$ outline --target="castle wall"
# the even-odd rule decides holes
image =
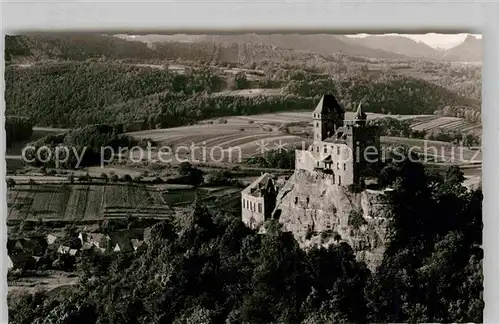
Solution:
[[[295,169],[298,170],[304,170],[313,171],[313,170],[316,165],[317,159],[313,153],[309,151],[305,150],[295,150]]]
[[[318,158],[313,161],[313,168],[317,166],[317,161],[321,161],[330,155],[332,159],[331,169],[333,172],[335,178],[333,182],[338,185],[349,185],[355,182],[355,157],[352,155],[356,153],[345,144],[326,142],[315,142],[313,146],[314,153]],[[324,167],[320,162],[320,167]],[[310,171],[311,169],[302,168]]]
[[[264,197],[256,197],[252,195],[242,193],[242,221],[249,227],[253,229],[258,228],[264,222],[265,218],[265,208]]]
[[[318,172],[310,172],[302,170],[296,170],[285,185],[280,191],[277,198],[276,213],[280,215],[279,222],[283,225],[283,230],[292,232],[301,247],[307,248],[316,245],[326,246],[336,244],[334,233],[339,234],[341,239],[353,247],[358,260],[366,261],[370,269],[374,270],[382,260],[382,256],[385,249],[385,238],[387,222],[387,217],[390,212],[390,206],[384,198],[385,194],[383,191],[376,191],[366,190],[360,193],[353,192],[342,186],[331,185],[331,180],[328,175],[323,175]],[[349,220],[353,211],[361,213],[366,223],[357,228],[351,226]]]

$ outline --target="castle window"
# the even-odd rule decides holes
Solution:
[[[299,203],[298,202],[298,197],[295,197],[295,204]]]
[[[341,177],[339,174],[338,179],[338,184],[340,187],[341,183]]]
[[[324,153],[327,153],[327,147],[325,145],[324,149]]]
[[[340,155],[340,148],[338,145],[337,150],[337,155]]]
[[[346,170],[346,166],[345,162],[343,166],[344,170]]]
[[[317,121],[316,126],[317,127],[319,127],[319,123]]]
[[[244,198],[242,204],[243,202],[243,208],[245,208],[245,200]]]
[[[339,170],[340,169],[339,164],[337,161],[337,170]]]
[[[258,212],[261,213],[262,213],[262,205],[260,202],[258,205]]]
[[[309,197],[306,197],[306,203],[309,204]]]
[[[319,153],[319,145],[317,148],[317,152]]]

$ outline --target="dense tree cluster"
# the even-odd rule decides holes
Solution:
[[[5,122],[6,140],[7,147],[9,147],[14,143],[12,142],[27,140],[32,136],[33,130],[33,125],[32,121],[28,118],[15,116],[6,116]]]
[[[33,60],[52,59],[71,60],[85,60],[89,58],[99,58],[103,57],[112,58],[130,58],[135,57],[145,59],[149,59],[156,58],[155,53],[149,49],[145,43],[133,42],[129,42],[115,37],[98,34],[61,34],[55,35],[44,34],[34,35],[6,36],[5,56],[7,61],[13,60],[17,58],[30,58]]]
[[[148,246],[135,252],[89,256],[79,264],[80,286],[63,298],[42,294],[18,296],[9,300],[9,315],[11,323],[39,323],[52,318],[63,323],[333,323],[402,322],[482,322],[482,250],[481,191],[467,191],[461,184],[464,178],[459,169],[452,166],[443,177],[431,172],[418,163],[405,161],[388,163],[383,169],[381,180],[395,188],[390,198],[393,208],[390,223],[387,249],[383,262],[372,274],[364,264],[355,260],[353,250],[346,242],[326,248],[301,249],[290,233],[282,232],[275,221],[267,222],[265,235],[244,227],[239,218],[210,212],[197,201],[184,216],[172,221],[164,221],[152,227],[152,239]]]
[[[26,115],[37,121],[37,125],[67,127],[79,127],[92,124],[122,124],[128,130],[186,125],[207,118],[231,115],[247,115],[268,112],[311,108],[312,99],[292,96],[262,96],[252,97],[210,96],[209,92],[219,90],[223,82],[217,75],[207,69],[188,71],[185,76],[166,71],[142,68],[118,64],[106,64],[95,62],[89,63],[62,63],[57,65],[39,66],[28,69],[9,67],[6,72],[6,100],[8,113]]]
[[[455,111],[468,101],[448,91],[418,79],[386,76],[375,80],[357,75],[331,78],[298,70],[286,75],[289,80],[286,90],[293,95],[244,97],[226,96],[211,96],[210,92],[216,91],[226,86],[224,80],[213,70],[206,68],[192,70],[188,69],[185,76],[163,70],[143,68],[122,64],[92,62],[80,63],[73,62],[24,68],[8,67],[6,71],[6,101],[8,114],[28,116],[40,126],[79,127],[92,124],[123,124],[126,130],[139,130],[186,125],[208,118],[233,115],[247,115],[268,112],[301,109],[309,109],[321,94],[335,92],[347,110],[352,110],[358,102],[363,101],[366,111],[399,114],[429,114],[451,106]],[[237,75],[237,88],[244,87],[244,73]],[[474,119],[479,117],[469,108],[467,116]],[[447,111],[448,116],[459,112]]]
[[[81,63],[75,62],[36,66],[29,68],[7,67],[5,75],[6,83],[5,97],[7,114],[27,116],[35,120],[37,125],[68,127],[76,127],[106,122],[113,119],[112,125],[117,120],[126,120],[131,123],[137,120],[141,120],[141,116],[147,116],[155,111],[145,110],[139,115],[128,115],[124,112],[113,110],[114,105],[164,92],[191,94],[198,92],[210,92],[219,90],[223,81],[209,70],[202,70],[186,75],[181,75],[163,70],[143,68],[121,64],[90,62]],[[112,116],[105,116],[109,112]]]
[[[260,167],[269,168],[290,169],[294,169],[295,165],[295,149],[289,149],[277,150],[273,150],[265,152],[262,156],[251,157],[247,159],[246,163],[253,165],[256,165]]]
[[[46,167],[54,167],[57,160],[58,167],[67,168],[74,168],[80,161],[79,167],[83,167],[91,165],[100,165],[101,161],[109,161],[113,154],[119,154],[121,149],[126,149],[136,145],[147,146],[147,140],[143,140],[139,141],[129,136],[123,135],[123,128],[119,126],[101,125],[91,125],[57,134],[43,137],[31,143],[25,153],[25,158],[34,165],[42,165]]]
[[[482,217],[481,213],[482,195],[481,190],[467,191],[461,184],[464,179],[463,173],[455,166],[447,169],[444,176],[440,176],[424,168],[421,164],[406,161],[397,163],[390,163],[381,171],[381,182],[388,182],[395,188],[391,201],[393,208],[389,235],[390,241],[381,266],[366,289],[369,302],[367,306],[375,312],[371,322],[481,322],[483,302],[482,297]]]
[[[130,130],[137,129],[148,129],[156,127],[160,127],[165,128],[192,124],[205,119],[227,116],[246,115],[250,115],[283,111],[310,109],[314,104],[315,99],[299,97],[292,95],[268,96],[263,95],[250,97],[240,96],[211,96],[203,93],[196,95],[188,95],[170,92],[137,100],[131,101],[105,108],[110,114],[105,114],[108,118],[117,117],[111,114],[114,111],[119,111],[126,115],[136,116],[137,124],[128,124]],[[127,125],[126,121],[120,119],[115,122]],[[148,110],[149,114],[142,114],[140,113]],[[107,120],[107,122],[112,122],[112,120]]]
[[[155,106],[156,96],[168,92],[190,95],[202,92],[214,92],[227,87],[238,89],[253,87],[278,87],[288,81],[287,92],[304,97],[316,97],[324,93],[335,92],[351,110],[359,101],[365,101],[367,111],[398,114],[438,114],[461,117],[473,122],[480,121],[481,71],[479,67],[454,65],[444,62],[407,59],[394,60],[357,58],[338,53],[331,55],[275,49],[267,45],[210,42],[180,43],[175,42],[148,44],[97,34],[62,34],[54,35],[7,36],[6,41],[6,57],[25,57],[30,61],[47,58],[90,62],[56,64],[6,69],[6,97],[8,113],[33,117],[37,124],[48,126],[81,126],[96,123],[110,123],[111,116],[104,117],[94,111],[106,108],[112,112],[112,116],[142,129],[157,126],[146,119],[150,115],[158,115],[158,111],[146,111],[142,114],[113,112],[114,105],[135,104],[135,100],[147,101],[149,106]],[[115,62],[153,62],[160,64],[171,62],[186,62],[198,68],[181,75],[158,69],[141,68]],[[205,68],[209,63],[213,66],[244,67],[257,70],[248,70],[230,78]],[[256,81],[248,81],[244,73],[254,73],[260,78]]]
[[[399,75],[385,74],[378,77],[372,77],[357,73],[355,74],[342,74],[329,78],[320,78],[305,74],[300,80],[296,77],[292,78],[286,88],[287,92],[303,96],[319,96],[325,93],[330,93],[334,92],[348,110],[353,110],[358,103],[363,101],[366,112],[388,113],[405,115],[422,114],[432,114],[447,106],[467,106],[470,110],[477,109],[480,105],[478,101],[461,97],[449,90],[420,79]]]

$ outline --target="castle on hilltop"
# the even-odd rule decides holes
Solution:
[[[352,120],[346,119],[344,110],[333,95],[324,95],[312,113],[314,141],[307,150],[295,150],[295,170],[305,170],[319,175],[324,179],[328,178],[332,186],[363,186],[365,177],[370,176],[370,163],[378,161],[380,146],[380,137],[377,129],[367,125],[367,115],[363,112],[362,105],[358,105],[357,110]],[[270,217],[276,204],[276,200],[279,190],[276,180],[272,175],[264,174],[242,191],[242,219],[249,227],[256,228]]]
[[[369,169],[369,163],[377,161],[380,148],[380,137],[375,127],[366,126],[367,116],[364,112],[360,103],[353,119],[349,120],[345,118],[345,112],[333,95],[324,95],[312,113],[313,121],[313,131],[314,141],[308,150],[296,150],[295,169],[322,172],[332,176],[332,184],[348,186],[362,184],[362,179]]]

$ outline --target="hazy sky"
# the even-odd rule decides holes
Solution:
[[[430,46],[436,48],[440,48],[447,49],[455,46],[462,42],[469,34],[464,33],[460,34],[443,34],[430,33],[426,34],[400,34],[401,36],[405,36],[421,42],[425,43]],[[359,34],[351,37],[363,37],[368,34]],[[481,38],[481,35],[473,35],[477,38]],[[396,35],[394,34],[387,34],[390,35]]]

